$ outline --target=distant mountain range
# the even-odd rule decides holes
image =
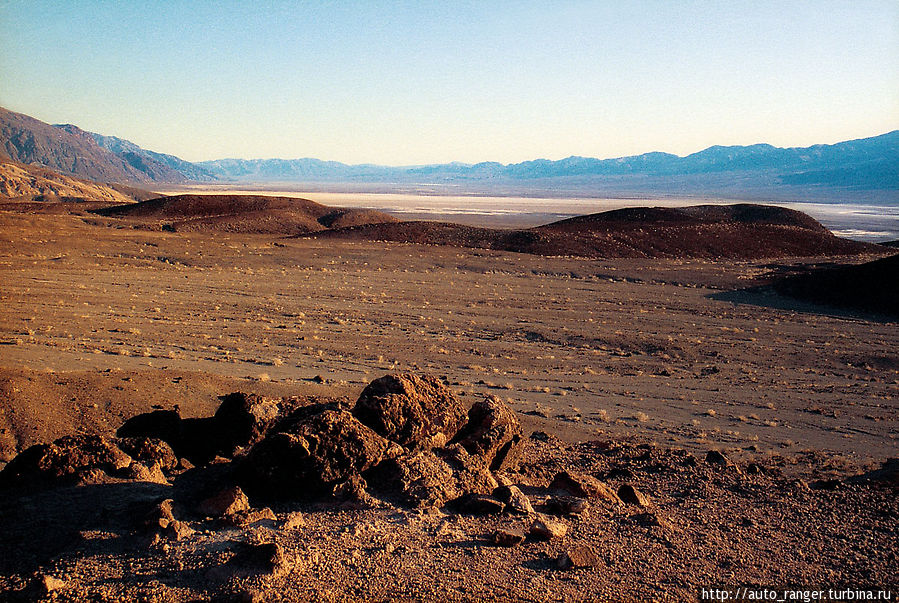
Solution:
[[[762,197],[780,189],[795,197],[802,193],[859,196],[899,203],[899,130],[871,138],[800,148],[780,148],[765,144],[745,146],[714,146],[684,157],[658,152],[612,159],[601,159],[573,156],[557,161],[541,159],[506,165],[493,162],[471,164],[457,163],[397,167],[368,164],[354,165],[316,159],[225,159],[192,163],[171,155],[148,151],[125,139],[87,132],[72,125],[50,125],[30,117],[0,108],[0,153],[15,161],[45,167],[70,175],[105,182],[177,184],[191,182],[290,183],[375,183],[447,185],[480,190],[492,187],[596,193],[697,195],[712,194],[738,197],[754,190]]]

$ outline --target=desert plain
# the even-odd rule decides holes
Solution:
[[[180,477],[168,483],[112,484],[13,492],[0,503],[0,587],[9,598],[43,596],[65,600],[198,600],[233,597],[249,600],[695,600],[702,586],[752,584],[894,587],[899,573],[899,508],[894,481],[872,477],[898,449],[899,333],[894,318],[801,303],[757,287],[810,266],[860,263],[890,254],[752,259],[646,258],[587,259],[360,239],[153,229],[86,212],[83,204],[47,204],[0,211],[0,465],[30,446],[74,434],[113,435],[127,418],[156,409],[178,409],[184,417],[211,417],[224,394],[240,391],[270,396],[317,396],[355,400],[369,382],[390,373],[436,375],[468,406],[490,394],[508,405],[520,420],[527,444],[521,466],[505,474],[544,513],[554,475],[561,470],[588,474],[616,488],[628,481],[648,495],[650,503],[633,505],[590,502],[589,508],[554,518],[566,526],[565,536],[504,547],[494,544],[494,531],[531,526],[532,515],[482,515],[400,507],[377,499],[351,507],[317,502],[269,502],[273,517],[240,528],[185,514],[194,536],[146,543],[126,520],[139,505],[170,497]],[[238,556],[241,545],[278,543],[277,569],[241,572],[212,571]],[[557,560],[573,547],[586,547],[594,556],[580,569],[560,569]],[[720,451],[727,462],[706,461],[708,451]]]

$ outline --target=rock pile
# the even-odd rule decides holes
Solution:
[[[242,521],[250,508],[243,492],[262,499],[309,500],[326,498],[357,504],[370,502],[369,489],[383,499],[414,507],[440,507],[453,502],[464,512],[503,511],[533,513],[528,499],[516,488],[498,491],[498,499],[492,496],[499,485],[493,472],[516,467],[524,443],[521,426],[514,412],[500,400],[491,396],[467,410],[450,389],[436,377],[392,373],[369,383],[353,406],[343,401],[324,401],[306,397],[271,398],[236,392],[223,397],[214,417],[182,418],[177,411],[159,410],[130,418],[117,430],[117,439],[98,436],[70,436],[22,451],[0,474],[0,482],[9,485],[52,484],[63,478],[86,481],[121,480],[165,482],[174,475],[196,465],[228,464],[217,490],[194,506],[197,515],[232,517]]]

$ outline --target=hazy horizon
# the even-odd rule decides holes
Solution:
[[[234,2],[142,3],[11,1],[0,3],[0,78],[0,105],[51,123],[72,123],[86,130],[127,139],[147,149],[198,161],[228,158],[317,158],[345,163],[399,166],[496,161],[504,164],[574,156],[616,158],[657,151],[683,156],[717,145],[771,144],[780,147],[802,147],[875,136],[897,129],[899,109],[899,5],[892,2],[669,3],[646,1],[626,4],[567,2],[498,4],[425,2],[411,6],[388,3],[270,2],[261,7]]]

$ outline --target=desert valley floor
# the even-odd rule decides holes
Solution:
[[[758,293],[739,292],[807,263],[860,262],[873,257],[801,258],[755,261],[624,259],[593,260],[398,243],[242,234],[164,232],[126,227],[112,219],[62,212],[0,212],[0,466],[28,446],[73,434],[112,435],[124,420],[141,412],[178,407],[185,417],[210,416],[229,391],[356,398],[368,382],[391,372],[441,376],[466,405],[492,393],[515,410],[531,442],[524,469],[509,478],[538,502],[555,471],[573,468],[599,476],[626,465],[630,479],[653,499],[651,512],[601,507],[566,517],[568,537],[509,548],[489,545],[490,533],[513,519],[403,510],[376,504],[360,510],[272,506],[277,519],[242,529],[221,529],[196,521],[197,537],[159,546],[127,544],[119,525],[78,525],[76,540],[32,545],[21,523],[45,521],[51,528],[90,514],[79,497],[51,499],[40,493],[1,503],[2,527],[17,536],[3,545],[0,590],[23,594],[35,576],[55,576],[64,586],[48,589],[62,599],[196,600],[231,593],[207,566],[227,562],[231,543],[275,540],[295,557],[282,571],[248,578],[233,592],[261,600],[505,599],[510,600],[651,599],[690,600],[702,584],[856,584],[897,586],[899,537],[895,487],[859,482],[835,488],[805,488],[872,472],[899,450],[899,329],[888,318],[840,313]],[[554,559],[573,543],[597,550],[598,561],[582,571],[559,571]],[[773,470],[761,475],[713,470],[703,460],[709,450],[719,450],[739,466],[753,463]],[[165,485],[151,484],[143,498],[164,498]],[[679,462],[686,454],[700,459],[698,469]]]

